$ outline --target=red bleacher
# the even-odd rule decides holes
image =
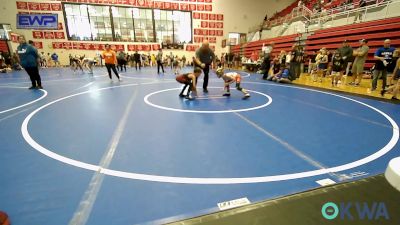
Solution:
[[[395,47],[400,47],[400,19],[398,16],[397,18],[393,18],[361,23],[330,28],[317,31],[312,35],[308,36],[306,43],[306,50],[307,54],[311,54],[315,51],[324,47],[330,50],[334,50],[340,47],[344,40],[348,40],[351,47],[356,48],[359,46],[359,40],[364,39],[368,39],[368,45],[370,49],[368,55],[367,63],[365,65],[366,69],[372,67],[374,63],[373,55],[378,48],[383,46],[384,39],[392,39],[391,45]]]
[[[296,42],[296,37],[298,37],[298,34],[293,34],[295,35],[290,35],[273,38],[250,42],[242,46],[238,45],[232,47],[232,52],[241,54],[247,57],[250,57],[253,52],[259,52],[262,50],[263,44],[265,45],[269,45],[274,42],[274,47],[272,53],[272,54],[276,54],[280,52],[282,50],[289,51],[294,43]]]

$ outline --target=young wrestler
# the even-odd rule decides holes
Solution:
[[[341,56],[339,51],[336,51],[333,57],[332,58],[332,71],[331,75],[332,83],[332,87],[336,86],[338,85],[338,81],[341,80],[342,76],[342,71],[344,70],[345,62]]]
[[[93,70],[94,60],[93,58],[87,58],[87,57],[82,60],[82,65],[83,67],[88,69],[88,73],[91,74],[93,74]]]
[[[187,99],[192,100],[193,98],[192,96],[191,98],[190,92],[193,92],[196,97],[197,95],[196,82],[197,78],[201,75],[202,71],[200,68],[195,68],[193,72],[193,73],[182,74],[177,76],[176,77],[176,81],[182,84],[184,84],[184,86],[182,90],[179,95],[179,97],[184,97]],[[188,86],[189,87],[186,95],[184,95],[185,90]]]
[[[225,94],[224,92],[223,96],[230,96],[230,84],[234,82],[236,83],[236,88],[237,90],[242,92],[244,95],[243,99],[249,98],[250,96],[250,94],[244,89],[240,86],[241,79],[241,75],[235,72],[225,73],[224,75],[224,69],[221,67],[219,67],[216,71],[217,77],[223,79],[225,84],[224,83]]]

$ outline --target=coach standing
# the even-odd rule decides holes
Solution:
[[[199,67],[203,70],[204,74],[203,91],[204,93],[208,93],[208,88],[207,90],[208,83],[210,66],[215,60],[215,56],[214,52],[210,49],[208,40],[204,40],[206,41],[203,41],[202,45],[196,52],[196,57],[194,58],[194,62],[195,66]]]
[[[17,37],[20,44],[17,48],[17,52],[19,56],[21,66],[25,69],[29,76],[32,83],[32,86],[28,89],[43,89],[43,88],[41,84],[41,77],[40,77],[38,65],[39,57],[37,50],[31,45],[27,44],[26,41],[25,37],[21,35],[21,36]]]

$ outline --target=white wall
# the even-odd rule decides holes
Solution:
[[[217,37],[217,44],[211,44],[216,46],[216,54],[219,55],[223,52],[227,52],[229,48],[222,49],[221,44],[222,40],[227,38],[229,32],[234,32],[247,33],[249,28],[254,25],[261,22],[266,14],[270,17],[275,11],[279,11],[295,1],[295,0],[241,0],[213,0],[213,11],[208,13],[224,14],[224,37]],[[68,54],[77,54],[89,56],[95,56],[95,51],[78,50],[52,49],[52,42],[67,41],[69,40],[45,39],[33,39],[32,34],[32,30],[16,30],[16,13],[17,15],[16,1],[6,0],[0,0],[0,23],[10,23],[14,33],[24,34],[28,40],[40,41],[43,42],[43,49],[38,50],[45,52],[54,52],[58,53],[62,64],[68,64]],[[195,52],[189,52],[176,50],[172,50],[174,54],[179,56],[186,55],[187,58],[191,58]],[[28,2],[57,3],[57,1],[33,0],[19,0]],[[200,20],[193,20],[193,28],[200,28]],[[149,44],[147,43],[139,43],[113,42],[113,44]],[[59,15],[59,20],[64,23],[63,13],[60,10]],[[12,44],[14,50],[17,44]],[[170,50],[164,50],[168,54]],[[65,24],[63,24],[65,35]],[[93,43],[103,43],[101,42],[90,42]]]

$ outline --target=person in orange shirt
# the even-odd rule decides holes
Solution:
[[[111,68],[120,82],[121,80],[116,69],[117,60],[115,51],[111,50],[111,46],[108,44],[105,45],[106,50],[104,52],[103,50],[102,57],[103,57],[105,61],[105,65],[107,69],[109,77],[112,81],[111,70]]]

